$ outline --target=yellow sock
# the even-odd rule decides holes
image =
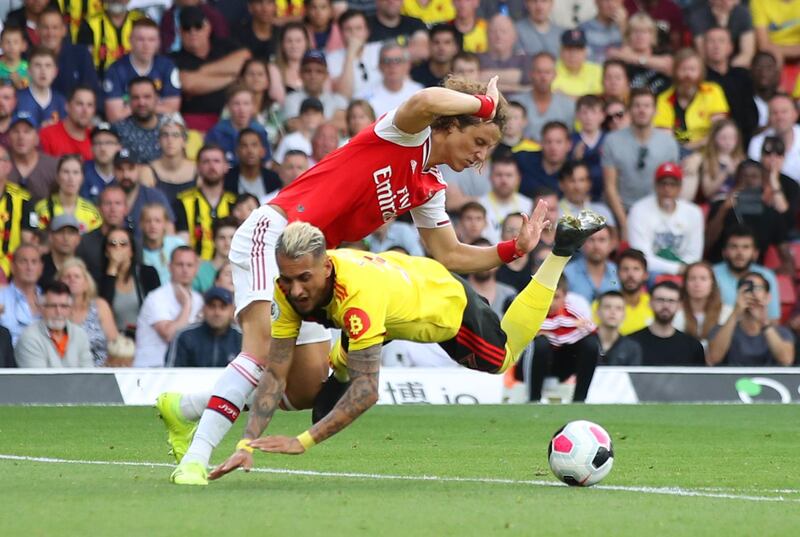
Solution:
[[[569,258],[549,254],[528,284],[512,302],[501,321],[501,326],[507,337],[507,353],[505,362],[498,373],[503,373],[517,360],[525,348],[536,335],[547,315],[559,280]]]

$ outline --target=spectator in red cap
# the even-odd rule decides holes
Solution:
[[[628,217],[635,225],[630,226],[628,232],[630,246],[643,252],[646,258],[651,272],[657,274],[683,274],[687,265],[702,259],[704,239],[704,221],[701,209],[693,203],[679,198],[683,176],[681,168],[673,162],[666,162],[658,167],[655,176],[655,193],[639,200],[631,207]]]

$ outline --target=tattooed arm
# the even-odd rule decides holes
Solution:
[[[260,379],[254,395],[252,408],[250,409],[248,421],[243,437],[246,441],[258,438],[268,426],[281,400],[286,384],[286,378],[291,365],[296,338],[288,339],[273,339],[272,341],[266,369]],[[253,467],[252,450],[237,447],[236,451],[225,462],[214,469],[209,475],[209,479],[217,479],[240,467],[247,471]]]
[[[376,344],[366,349],[350,352],[347,359],[350,378],[350,385],[330,413],[312,427],[308,432],[315,443],[321,442],[341,431],[372,406],[377,403],[379,397],[378,384],[381,353],[381,344]],[[252,441],[249,445],[265,452],[296,454],[304,453],[306,449],[296,437],[276,436],[269,436]]]
[[[266,369],[260,380],[255,392],[243,438],[250,439],[258,438],[268,426],[280,402],[286,386],[286,379],[291,365],[296,339],[273,339],[272,341]]]

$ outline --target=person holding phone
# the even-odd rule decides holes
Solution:
[[[761,163],[751,160],[745,160],[737,166],[734,176],[734,187],[724,200],[720,200],[711,204],[706,229],[706,238],[707,258],[714,262],[719,262],[722,258],[722,249],[730,230],[743,225],[753,230],[759,255],[759,262],[763,262],[764,254],[771,245],[777,247],[781,260],[781,265],[778,272],[794,275],[794,263],[787,242],[788,233],[787,222],[775,204],[774,195],[767,170]]]
[[[767,305],[770,299],[770,284],[760,273],[750,272],[739,279],[736,304],[734,311],[723,325],[713,329],[709,335],[709,345],[706,361],[708,365],[747,366],[792,366],[795,359],[794,338],[790,330],[771,321],[767,313]]]

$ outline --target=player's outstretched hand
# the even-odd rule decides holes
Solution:
[[[232,471],[241,467],[245,472],[249,472],[253,466],[253,457],[251,453],[241,449],[236,451],[222,464],[218,466],[208,474],[208,478],[211,480],[215,480],[220,478]]]
[[[545,200],[540,199],[535,208],[530,218],[526,215],[522,213],[523,223],[520,232],[516,240],[516,246],[518,251],[522,251],[528,254],[538,244],[541,234],[546,228],[552,224],[547,218],[548,205]]]
[[[486,96],[491,98],[495,104],[494,109],[489,119],[493,119],[496,113],[499,102],[499,91],[497,87],[498,81],[498,76],[492,77],[487,85]]]
[[[250,446],[261,451],[271,453],[279,453],[297,455],[305,452],[305,448],[296,437],[280,436],[275,435],[259,438],[251,442]]]

